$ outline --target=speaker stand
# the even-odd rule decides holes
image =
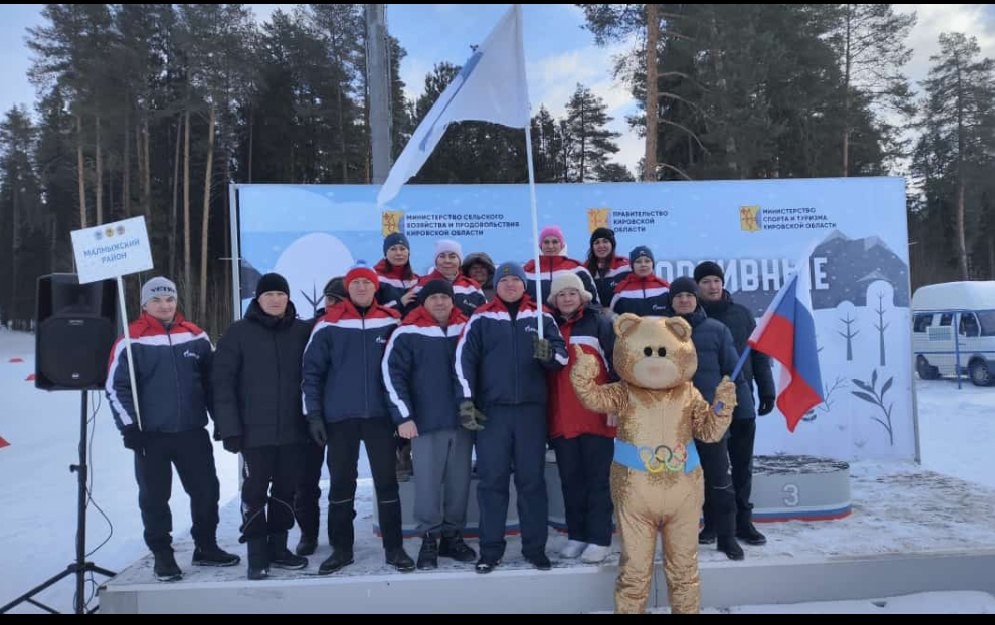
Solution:
[[[114,577],[116,573],[98,566],[92,562],[86,561],[85,532],[86,517],[87,487],[87,390],[82,390],[81,395],[80,424],[80,434],[78,448],[78,464],[70,465],[69,470],[77,474],[77,511],[76,548],[75,561],[69,564],[65,569],[11,602],[0,608],[0,614],[4,614],[22,603],[29,603],[46,611],[55,614],[60,612],[33,598],[38,594],[66,577],[75,576],[74,614],[94,613],[99,610],[99,605],[91,610],[87,610],[84,595],[85,578],[87,573],[94,573],[110,578]]]

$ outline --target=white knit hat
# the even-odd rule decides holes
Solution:
[[[436,242],[435,247],[434,257],[438,257],[441,253],[451,252],[455,253],[462,261],[463,255],[461,246],[457,241],[445,239],[441,239]]]
[[[555,307],[555,297],[562,290],[570,288],[576,289],[580,294],[581,300],[583,304],[587,304],[592,300],[592,296],[585,288],[580,278],[575,273],[563,273],[552,280],[550,291],[547,301],[550,305]]]

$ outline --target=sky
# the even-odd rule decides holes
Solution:
[[[585,30],[582,11],[571,4],[538,4],[524,7],[526,61],[533,112],[543,103],[555,117],[563,114],[564,105],[579,82],[590,88],[608,104],[608,112],[615,120],[608,126],[621,134],[616,160],[634,171],[644,149],[642,139],[628,129],[624,118],[637,110],[628,88],[611,77],[612,57],[631,49],[631,43],[621,43],[603,48],[595,45],[591,34]],[[416,97],[422,90],[424,79],[435,63],[446,61],[461,65],[470,54],[470,44],[480,44],[509,5],[432,4],[396,5],[390,3],[387,7],[388,28],[407,52],[400,69],[410,97]],[[919,18],[908,43],[915,53],[905,71],[915,81],[925,79],[930,55],[936,52],[940,32],[960,31],[977,37],[983,55],[995,57],[995,5],[985,4],[920,5],[895,5],[899,11],[916,11]],[[0,112],[18,103],[31,104],[35,92],[25,76],[31,60],[24,42],[27,27],[40,25],[40,5],[6,5],[0,8],[0,82],[4,87],[0,94]],[[295,5],[253,4],[258,19],[266,19],[276,7],[290,8]]]
[[[898,553],[959,553],[989,550],[995,545],[995,457],[990,450],[995,431],[995,388],[977,388],[968,383],[960,391],[952,378],[916,383],[923,465],[872,461],[851,462],[850,485],[854,514],[838,521],[766,523],[761,526],[769,541],[763,548],[744,545],[749,563],[775,564],[792,558],[807,563],[817,558],[865,557]],[[37,391],[28,377],[34,370],[34,335],[0,329],[0,395],[4,402],[0,415],[0,436],[10,444],[0,447],[0,553],[18,565],[0,568],[0,606],[61,570],[72,560],[76,515],[76,479],[65,467],[76,460],[79,429],[79,393],[71,391],[51,392]],[[93,407],[88,460],[94,506],[88,509],[86,546],[95,564],[122,573],[123,583],[151,583],[150,559],[143,541],[131,452],[124,449],[105,400]],[[744,605],[722,608],[723,613],[995,613],[995,597],[985,593],[946,591],[870,601],[844,601],[783,605]],[[356,563],[342,572],[346,576],[387,574],[378,539],[369,528],[376,502],[366,460],[361,461],[357,504]],[[245,564],[220,570],[190,566],[189,506],[179,482],[174,479],[172,503],[174,540],[185,583],[244,581]],[[238,544],[237,460],[217,443],[214,451],[221,487],[222,509],[218,537],[223,547],[244,557],[245,547]],[[61,610],[71,608],[73,584],[67,579],[45,592],[40,599]],[[331,552],[323,537],[308,570],[271,572],[277,580],[312,575],[318,562]],[[713,548],[703,547],[698,555],[703,568],[736,566]],[[511,536],[504,566],[511,570],[528,568],[521,559],[519,538]],[[574,566],[555,555],[567,538],[551,531],[548,551],[559,567]],[[438,576],[467,566],[443,561]],[[21,605],[15,612],[39,613],[36,607]],[[406,542],[409,554],[417,550],[417,538]],[[607,565],[617,561],[617,540]],[[289,544],[297,544],[296,528]]]

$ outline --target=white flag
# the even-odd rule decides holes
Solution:
[[[491,122],[514,128],[525,128],[530,119],[522,33],[521,5],[515,4],[503,17],[484,42],[465,63],[460,72],[442,93],[414,132],[411,138],[391,169],[377,196],[377,203],[381,206],[395,197],[404,183],[418,172],[439,142],[450,123],[470,120]]]

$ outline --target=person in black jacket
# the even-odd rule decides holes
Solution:
[[[752,465],[756,426],[756,415],[764,416],[774,409],[776,394],[769,358],[766,354],[753,349],[742,368],[743,384],[737,384],[737,404],[729,430],[728,449],[737,507],[736,524],[736,537],[751,545],[762,545],[766,543],[766,537],[756,529],[752,522],[752,504],[750,500],[752,485]],[[746,307],[736,303],[724,288],[724,272],[715,262],[705,261],[694,269],[694,279],[698,284],[701,304],[708,316],[725,324],[732,333],[737,353],[741,354],[747,347],[747,340],[756,326],[755,317]],[[710,544],[715,538],[714,526],[708,523],[706,515],[706,524],[699,537],[699,542]],[[760,401],[756,411],[752,389],[755,381]]]
[[[206,431],[212,346],[205,332],[184,318],[177,310],[177,291],[174,283],[163,277],[154,277],[144,284],[141,291],[142,316],[129,325],[139,410],[135,407],[129,369],[130,363],[124,341],[120,338],[112,350],[106,388],[114,419],[121,431],[125,448],[135,451],[135,469],[145,541],[154,556],[153,573],[161,582],[181,579],[182,572],[176,563],[171,545],[172,516],[169,504],[174,466],[190,499],[192,521],[191,534],[196,544],[191,564],[203,566],[233,566],[240,562],[239,556],[222,551],[215,542],[218,517],[219,486],[210,437]]]
[[[249,305],[244,319],[233,323],[219,341],[213,367],[214,411],[219,436],[230,453],[242,453],[243,464],[241,541],[247,543],[249,580],[266,578],[268,566],[298,570],[307,566],[307,559],[294,554],[287,549],[288,532],[294,525],[293,495],[302,470],[307,438],[300,397],[301,359],[309,337],[310,324],[297,318],[296,310],[289,297],[289,285],[282,275],[271,273],[262,276],[257,285],[256,296]]]
[[[473,434],[460,426],[459,415],[460,394],[455,376],[455,352],[458,339],[468,319],[455,307],[453,287],[447,280],[432,280],[419,293],[420,305],[411,312],[389,340],[382,365],[383,377],[388,393],[388,406],[401,438],[410,440],[413,454],[415,491],[414,515],[418,532],[423,538],[416,565],[420,569],[436,569],[439,555],[467,563],[474,560],[477,554],[464,542],[462,535],[465,525],[470,483]]]
[[[709,318],[697,301],[697,285],[691,277],[680,276],[670,286],[670,305],[669,316],[682,316],[692,327],[692,338],[698,358],[698,366],[692,381],[707,402],[712,403],[718,385],[724,376],[731,375],[735,367],[737,357],[732,336],[728,328],[720,322]],[[705,520],[715,528],[717,548],[732,560],[742,560],[745,554],[735,538],[735,496],[731,478],[726,434],[721,441],[714,443],[695,441],[704,475],[706,500],[704,511]],[[736,379],[738,397],[742,380],[741,376]]]
[[[320,445],[312,440],[306,445],[307,449],[300,481],[294,494],[294,510],[300,529],[300,539],[295,549],[296,555],[305,556],[313,555],[317,548],[320,519],[320,507],[319,502],[321,494],[320,483],[322,468],[326,460],[326,445]],[[314,323],[318,322],[324,315],[327,309],[348,297],[344,284],[344,277],[334,277],[325,285],[323,305],[315,311]]]
[[[327,444],[330,484],[328,516],[333,553],[319,566],[319,574],[331,574],[353,562],[355,498],[360,441],[365,443],[377,498],[378,514],[386,563],[403,572],[413,571],[416,565],[403,548],[401,507],[395,469],[395,428],[388,411],[381,367],[384,350],[391,333],[398,325],[399,313],[375,302],[379,275],[361,261],[346,274],[345,283],[349,298],[329,308],[315,326],[303,357],[303,396],[310,435],[319,444]]]

